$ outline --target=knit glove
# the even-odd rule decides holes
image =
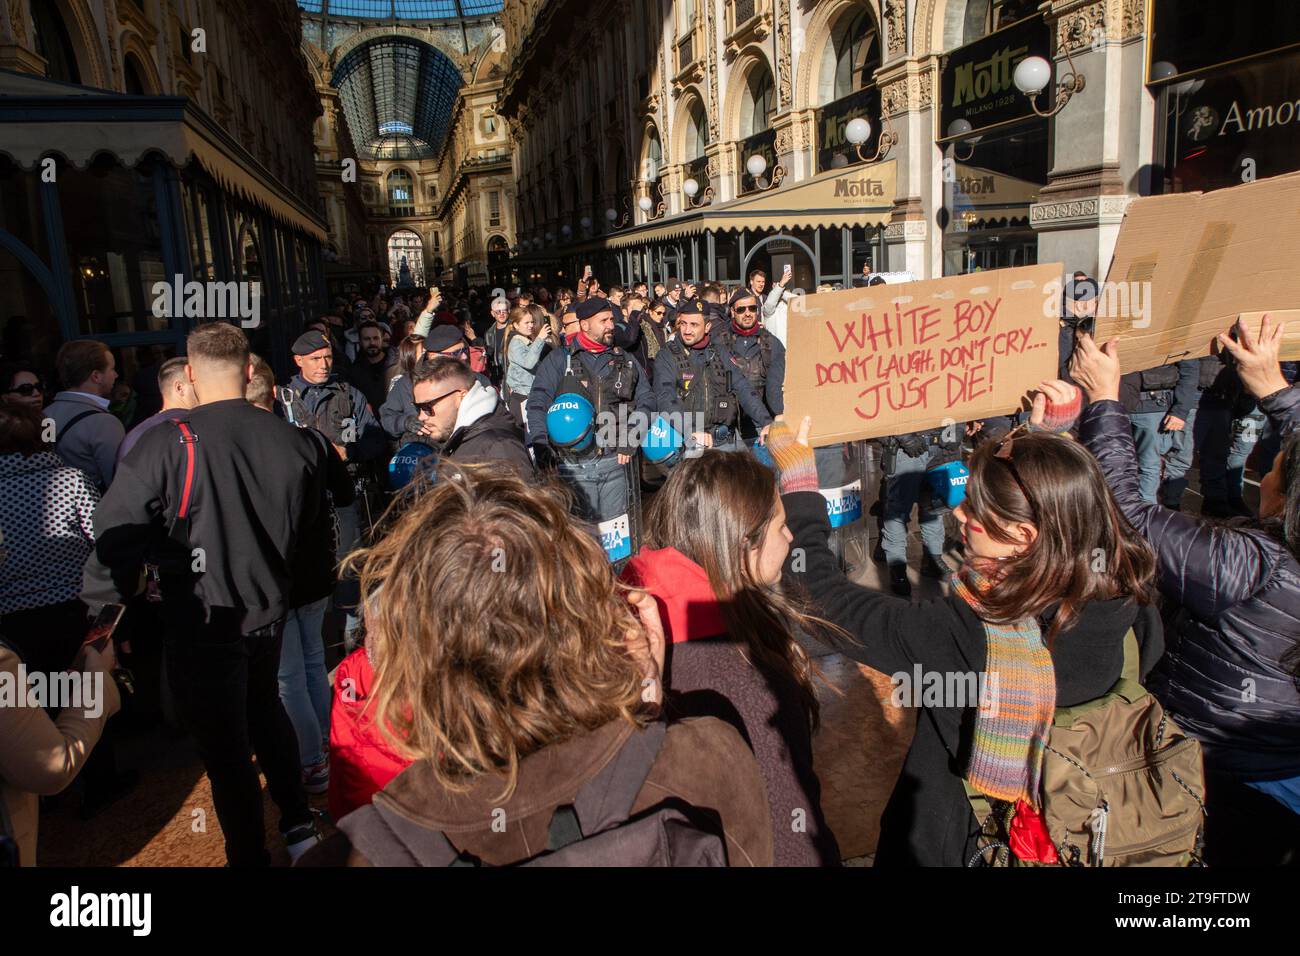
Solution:
[[[1082,391],[1076,387],[1072,387],[1072,395],[1068,400],[1058,401],[1045,393],[1035,397],[1035,407],[1041,397],[1045,404],[1043,416],[1041,422],[1031,423],[1029,430],[1035,432],[1045,431],[1059,434],[1070,431],[1081,414],[1082,408]]]
[[[784,494],[801,491],[818,491],[819,487],[815,457],[812,449],[798,442],[795,434],[783,420],[771,423],[765,444],[777,467],[780,492]]]

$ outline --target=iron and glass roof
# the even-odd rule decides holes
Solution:
[[[448,56],[427,43],[389,35],[363,44],[348,52],[333,71],[332,85],[339,90],[346,120],[355,146],[370,159],[416,159],[434,155],[443,143],[463,78]]]
[[[306,13],[371,20],[438,20],[492,15],[500,13],[503,8],[503,0],[298,0],[299,7]]]

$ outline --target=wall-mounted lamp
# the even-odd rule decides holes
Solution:
[[[877,162],[885,157],[893,146],[897,144],[899,138],[889,129],[882,129],[879,139],[877,151],[870,159],[864,155],[862,147],[870,138],[872,130],[871,123],[865,118],[859,117],[851,120],[845,125],[845,137],[848,142],[855,147],[860,161],[871,163]],[[888,126],[888,118],[882,116],[883,122]]]
[[[609,223],[611,229],[616,230],[624,228],[630,220],[631,213],[630,204],[630,199],[625,196],[623,200],[624,211],[621,215],[615,208],[611,207],[606,209],[605,213],[606,219]]]
[[[970,122],[964,119],[956,119],[949,124],[947,131],[948,137],[962,137],[954,146],[954,157],[961,162],[967,162],[972,158],[975,146],[980,140],[982,136],[967,136],[973,128]],[[958,152],[958,145],[964,145],[969,148],[964,156]]]
[[[1017,65],[1013,74],[1013,81],[1016,87],[1029,98],[1031,106],[1036,114],[1045,118],[1054,116],[1062,110],[1074,94],[1083,92],[1086,84],[1084,76],[1079,73],[1066,46],[1065,53],[1070,72],[1058,82],[1055,104],[1050,110],[1045,111],[1039,108],[1037,98],[1051,80],[1052,66],[1045,58],[1036,56],[1027,57]]]
[[[750,156],[746,162],[746,169],[754,180],[757,189],[762,191],[778,187],[784,178],[785,170],[779,163],[773,167],[770,181],[765,184],[761,178],[767,167],[766,159],[761,154],[755,154]]]
[[[711,186],[706,186],[701,195],[700,186],[697,180],[693,178],[689,178],[684,181],[682,188],[687,208],[697,208],[709,205],[713,198],[714,192]],[[695,201],[696,194],[700,194],[700,199]]]

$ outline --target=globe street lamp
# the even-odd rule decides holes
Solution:
[[[969,161],[973,155],[974,148],[982,136],[969,136],[973,128],[969,121],[960,118],[951,122],[947,129],[947,136],[952,137],[961,137],[958,143],[970,147],[965,155],[960,155],[957,151],[957,145],[954,143],[954,156],[958,161],[965,162]]]
[[[746,169],[755,182],[756,189],[763,191],[779,186],[785,175],[785,170],[779,163],[773,167],[770,182],[764,183],[762,179],[763,174],[767,167],[766,159],[761,154],[755,154],[750,156],[746,162]]]
[[[1052,66],[1045,58],[1037,56],[1026,57],[1017,65],[1013,74],[1013,81],[1016,87],[1029,98],[1031,106],[1036,114],[1045,118],[1054,116],[1062,110],[1074,94],[1082,92],[1085,87],[1085,77],[1079,73],[1073,62],[1068,45],[1063,45],[1070,72],[1058,84],[1054,107],[1045,111],[1039,108],[1037,101],[1039,95],[1051,81]]]
[[[876,153],[869,159],[864,155],[862,147],[870,138],[872,129],[869,120],[858,116],[847,123],[845,129],[845,137],[848,142],[855,147],[860,161],[871,163],[881,160],[898,141],[898,136],[888,129],[882,129],[880,136]],[[888,123],[887,117],[881,117]]]
[[[686,208],[696,208],[709,205],[713,199],[714,192],[711,186],[706,186],[699,201],[695,201],[696,195],[700,193],[700,186],[697,180],[693,178],[689,178],[684,181],[682,188],[685,199]]]

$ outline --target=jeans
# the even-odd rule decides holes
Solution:
[[[227,859],[231,866],[264,866],[270,862],[265,845],[262,790],[257,768],[266,776],[268,790],[281,813],[279,828],[283,833],[312,820],[302,780],[297,738],[278,694],[277,672],[279,668],[283,621],[249,633],[240,633],[238,612],[213,607],[207,617],[170,624],[165,647],[168,674],[181,720],[195,737],[210,781],[216,814],[225,838]],[[253,763],[249,751],[257,753],[257,767]]]
[[[587,461],[559,463],[556,474],[575,491],[575,513],[582,519],[596,523],[609,520],[627,513],[630,499],[629,466],[619,464],[617,456],[613,453]]]
[[[1200,451],[1200,476],[1202,492],[1205,499],[1219,501],[1241,500],[1243,495],[1245,463],[1260,435],[1265,418],[1257,409],[1239,418],[1234,418],[1233,409],[1215,396],[1204,393],[1198,412],[1194,430],[1196,444]]]
[[[933,447],[914,458],[900,448],[895,458],[893,471],[888,474],[883,524],[883,549],[890,565],[907,564],[907,525],[913,506],[918,505],[923,546],[926,553],[937,558],[942,556],[945,538],[945,530],[942,513],[932,510],[925,473],[932,456]]]
[[[338,542],[336,557],[338,562],[358,546],[362,535],[362,512],[363,504],[358,500],[345,507],[335,507],[335,514],[337,518]],[[357,582],[340,576],[335,588],[334,603],[336,608],[344,608],[346,612],[345,634],[350,634],[358,629],[360,622],[356,604],[359,599]]]
[[[1167,413],[1163,411],[1150,412],[1136,412],[1130,414],[1138,464],[1140,497],[1145,501],[1154,503],[1160,486],[1163,460],[1173,446],[1173,436],[1178,433],[1161,430],[1161,425]]]
[[[315,602],[291,610],[286,618],[278,674],[279,695],[297,736],[302,767],[312,767],[324,761],[326,756],[323,742],[328,739],[331,695],[324,659],[322,625],[329,598],[323,598]]]

